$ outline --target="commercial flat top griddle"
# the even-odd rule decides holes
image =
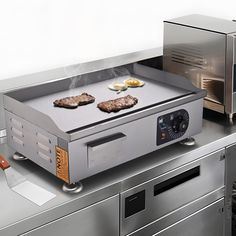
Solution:
[[[128,76],[121,77],[103,81],[60,92],[37,98],[25,101],[23,102],[27,105],[49,116],[56,124],[59,128],[65,132],[70,132],[76,129],[77,130],[99,123],[104,122],[108,119],[112,119],[126,114],[132,112],[165,102],[191,93],[190,91],[172,86],[156,81],[141,77],[134,76],[135,78],[139,78],[146,83],[143,87],[133,88],[129,88],[125,91],[123,91],[119,94],[112,90],[108,89],[108,85],[117,81],[122,81],[130,77]],[[117,112],[107,113],[102,111],[97,108],[97,104],[103,101],[114,99],[128,95],[128,94],[138,98],[138,104],[131,108]],[[57,99],[70,96],[75,96],[84,92],[90,94],[96,98],[94,103],[79,107],[75,109],[67,109],[58,107],[54,107],[53,102]]]
[[[9,92],[4,95],[4,107],[6,116],[7,136],[7,143],[23,156],[27,157],[65,182],[70,184],[143,155],[173,143],[187,138],[200,132],[202,127],[202,120],[203,98],[207,92],[192,85],[191,82],[182,77],[174,75],[140,63],[135,62],[135,58],[141,58],[138,52],[133,59],[129,56],[129,62],[133,61],[134,63],[125,64],[127,60],[127,55],[92,63],[93,67],[86,72],[82,70],[76,75],[51,82]],[[121,97],[128,95],[138,98],[138,102],[134,107],[117,112],[107,113],[97,108],[98,103]],[[54,107],[53,102],[64,97],[80,95],[85,92],[97,98],[94,103],[70,109]],[[130,88],[118,94],[107,87],[114,82],[121,82],[130,76],[140,79],[146,84],[142,87]],[[87,68],[86,64],[77,68]],[[114,76],[114,71],[119,73]],[[111,68],[111,64],[116,67]]]

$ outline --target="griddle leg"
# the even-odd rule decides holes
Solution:
[[[81,192],[83,188],[83,186],[81,182],[76,182],[78,183],[74,183],[70,184],[64,183],[62,187],[62,190],[67,193],[71,193],[72,194]]]
[[[195,139],[192,137],[190,137],[185,139],[181,141],[180,140],[180,144],[188,146],[192,146],[196,144]]]
[[[24,156],[17,152],[14,154],[13,155],[13,159],[17,161],[23,161],[28,159],[28,158]]]

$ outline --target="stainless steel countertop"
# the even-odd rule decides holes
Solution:
[[[6,156],[9,160],[12,166],[29,180],[56,194],[56,197],[44,205],[40,207],[23,198],[9,189],[6,183],[4,173],[0,170],[0,197],[1,201],[0,220],[0,235],[14,235],[22,233],[76,211],[94,203],[126,190],[163,173],[169,168],[182,165],[194,159],[198,156],[199,157],[236,142],[236,118],[234,125],[229,123],[225,116],[213,112],[205,111],[204,116],[202,133],[195,136],[196,141],[196,145],[191,147],[182,145],[178,143],[169,146],[104,172],[88,178],[82,181],[84,188],[81,193],[74,195],[63,193],[61,189],[62,182],[52,175],[35,164],[28,160],[17,162],[9,157],[14,153],[4,144],[0,144],[0,153]]]

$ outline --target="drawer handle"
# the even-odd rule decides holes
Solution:
[[[154,188],[154,196],[155,196],[164,192],[179,185],[192,179],[198,176],[200,176],[200,166],[197,166],[187,171],[173,177],[167,180],[155,185]]]
[[[106,148],[107,146],[113,144],[123,141],[125,138],[126,140],[126,135],[125,135],[122,133],[116,133],[118,134],[111,135],[94,141],[87,143],[88,149],[89,147],[91,151],[97,151],[97,150]]]

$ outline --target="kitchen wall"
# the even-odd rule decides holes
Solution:
[[[5,1],[1,1],[0,14],[0,92],[4,90],[1,87],[1,81],[9,80],[13,77],[64,66],[75,63],[82,62],[148,48],[162,46],[163,20],[187,14],[198,13],[220,17],[228,19],[236,19],[236,14],[235,10],[236,2],[232,0],[218,1],[192,0],[166,1],[148,0],[48,0],[9,0]],[[13,83],[11,88],[21,86],[25,83],[19,79],[17,83]],[[0,131],[3,126],[2,117],[0,123]],[[0,105],[0,118],[1,116],[1,103]]]

